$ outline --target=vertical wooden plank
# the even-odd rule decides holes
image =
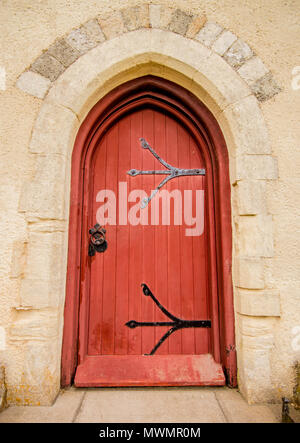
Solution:
[[[90,278],[92,283],[90,286],[89,321],[88,346],[88,355],[96,355],[100,353],[101,343],[102,311],[103,284],[104,260],[104,254],[97,254],[93,257],[89,257],[91,268]],[[106,179],[105,175],[106,165],[106,157],[107,147],[106,138],[104,138],[97,149],[97,152],[95,156],[93,172],[93,183],[92,202],[90,228],[97,223],[96,214],[100,203],[96,203],[96,199],[98,192],[106,188]]]
[[[151,223],[149,215],[151,202],[143,211],[148,211],[148,225],[143,226],[143,283],[145,283],[151,288],[155,288],[155,265],[154,261],[155,253],[155,230]],[[142,132],[143,130],[143,136],[151,146],[154,146],[154,132],[153,128],[154,116],[154,111],[151,109],[146,109],[142,111],[143,121]],[[142,327],[142,353],[145,354],[150,352],[154,345],[155,333],[154,327]],[[141,313],[143,321],[154,321],[154,304],[150,297],[142,296],[142,313]],[[154,157],[152,155],[148,150],[143,150],[143,170],[154,170],[156,166]],[[155,176],[151,175],[147,176],[143,174],[143,188],[150,196],[151,190],[155,188]]]
[[[116,225],[107,225],[106,228],[107,232],[106,235],[108,244],[108,248],[103,255],[104,259],[103,286],[103,298],[102,321],[102,339],[101,354],[114,354],[115,320],[115,308],[116,286],[116,253],[117,249],[116,234]],[[117,195],[118,179],[118,123],[109,130],[106,136],[107,140],[106,183],[107,187]],[[97,285],[97,280],[93,283]]]
[[[181,290],[181,308],[182,318],[188,320],[194,319],[194,296],[193,253],[193,236],[186,236],[186,227],[183,223],[180,227],[180,252]],[[178,133],[178,167],[187,169],[190,168],[190,152],[189,135],[184,128],[178,125],[177,131]],[[193,354],[195,351],[195,338],[194,329],[184,329],[182,332],[182,354]],[[178,178],[178,188],[180,189],[182,196],[182,202],[184,199],[184,190],[188,190],[191,189],[191,183],[196,181],[199,185],[199,177],[187,177],[183,176]],[[193,191],[192,196],[193,200],[195,200],[194,193]],[[182,210],[184,211],[184,206],[182,206]]]
[[[180,241],[180,226],[175,226],[171,224],[168,230],[168,293],[169,309],[172,314],[181,318],[181,273],[180,266],[181,262],[180,257],[181,252]],[[173,166],[178,167],[178,150],[177,129],[177,125],[176,121],[167,116],[166,121],[166,135],[167,157],[166,161]],[[169,337],[169,354],[178,354],[182,352],[181,341],[182,331],[177,331]],[[178,184],[176,179],[172,179],[168,183],[166,188],[170,191],[178,189]],[[171,206],[170,215],[171,220],[174,220],[174,206]]]
[[[128,348],[128,328],[124,325],[128,320],[128,304],[129,296],[128,292],[129,286],[129,266],[128,253],[130,240],[129,237],[129,226],[123,214],[118,214],[117,219],[116,246],[116,299],[115,322],[115,346],[114,353],[120,355],[127,354]],[[127,172],[130,168],[131,123],[128,115],[118,123],[119,128],[118,135],[118,185],[122,182],[128,184],[129,178]],[[117,210],[125,211],[127,214],[127,193],[123,187],[118,189]]]
[[[130,225],[130,239],[128,252],[124,259],[128,257],[129,263],[129,303],[128,320],[142,321],[142,294],[141,285],[143,278],[143,226],[140,224],[136,225]],[[142,137],[142,112],[136,112],[131,115],[130,155],[130,169],[136,169],[140,170],[143,168],[142,159],[142,150],[140,146],[139,138]],[[128,355],[136,355],[142,353],[142,332],[141,328],[137,328],[128,330]],[[134,190],[142,189],[142,175],[135,177],[130,177],[128,191],[129,193]],[[129,209],[138,203],[134,202],[128,205]]]
[[[210,319],[208,307],[208,299],[209,295],[207,281],[207,242],[206,235],[207,229],[206,220],[204,222],[204,231],[202,235],[193,237],[193,258],[194,292],[194,314],[196,319]],[[195,331],[195,342],[196,354],[208,353],[208,340],[210,332],[210,329],[202,328],[197,328]],[[199,148],[190,136],[190,146],[191,168],[204,168],[205,166],[200,154]],[[204,190],[205,194],[206,190],[204,189],[205,181],[205,177],[198,177],[197,181],[192,179],[191,188],[195,197],[197,190]],[[204,204],[204,220],[206,216],[207,207]],[[195,199],[194,197],[193,206],[195,209]],[[204,200],[206,197],[204,193]]]
[[[154,293],[163,306],[169,309],[168,302],[168,246],[168,233],[169,225],[162,225],[162,213],[163,209],[161,200],[158,193],[150,204],[151,213],[155,218],[155,223],[157,218],[159,224],[154,226],[155,232],[155,259],[154,257],[156,283],[155,284]],[[167,154],[166,149],[166,117],[164,114],[156,112],[154,115],[154,149],[161,158],[165,159]],[[156,344],[167,331],[169,327],[155,327],[155,342]],[[156,352],[157,355],[162,354],[168,354],[169,342],[167,339],[158,349]],[[155,308],[155,321],[167,321],[169,320],[159,309]],[[155,161],[155,170],[165,170],[166,168],[157,161]],[[159,183],[165,176],[158,176]]]
[[[84,199],[82,209],[82,227],[80,248],[81,246],[80,255],[80,277],[79,275],[80,283],[79,314],[78,345],[78,364],[80,364],[83,360],[88,351],[88,347],[89,315],[89,297],[83,298],[83,294],[90,294],[91,282],[90,274],[91,268],[91,260],[88,255],[89,239],[88,231],[91,224],[92,226],[92,216],[91,212],[93,204],[92,198],[93,188],[93,172],[85,166],[84,169],[84,175],[87,179],[83,184],[83,195],[89,198]]]

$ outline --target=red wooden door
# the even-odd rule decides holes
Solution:
[[[200,143],[183,123],[165,110],[146,105],[141,108],[130,110],[105,129],[96,131],[91,141],[92,153],[85,163],[83,203],[81,274],[79,333],[79,362],[75,378],[75,386],[193,385],[225,385],[224,375],[215,351],[218,347],[218,320],[217,303],[213,301],[212,293],[216,291],[212,264],[214,260],[213,243],[213,212],[211,190],[208,185],[211,168],[205,160]],[[142,190],[149,196],[165,176],[157,174],[145,174],[134,177],[126,173],[132,169],[147,171],[167,169],[147,150],[141,147],[140,137],[145,139],[167,163],[181,169],[206,169],[206,176],[180,176],[169,181],[160,189],[177,195],[176,203],[171,197],[169,212],[167,204],[162,206],[160,194],[156,195],[143,210],[138,207]],[[190,321],[211,321],[211,327],[186,327],[177,329],[161,343],[152,355],[148,355],[171,327],[172,320],[166,316],[152,298],[143,294],[141,283],[146,284],[163,307],[175,317]],[[105,224],[107,247],[105,252],[88,257],[89,229],[99,220],[100,214],[111,219]],[[187,235],[188,229],[196,229],[196,223],[190,227],[191,215],[194,219],[197,214],[198,232],[194,235]],[[148,323],[131,329],[125,324],[132,320],[141,323]],[[103,190],[108,190],[107,199],[103,200]],[[171,324],[156,326],[157,322],[168,322]],[[107,203],[112,203],[106,211],[102,210]]]

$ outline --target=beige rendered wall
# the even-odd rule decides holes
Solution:
[[[6,72],[5,85],[2,74],[0,85],[1,120],[0,125],[1,147],[1,207],[0,234],[2,247],[0,253],[1,288],[0,297],[0,363],[6,367],[7,398],[10,403],[46,404],[54,400],[59,386],[59,358],[62,324],[63,300],[56,301],[56,294],[63,293],[65,274],[52,286],[45,270],[50,269],[58,274],[65,269],[65,263],[59,267],[53,258],[63,254],[67,247],[65,237],[67,221],[64,210],[68,203],[68,196],[64,195],[59,209],[41,219],[33,212],[24,210],[24,183],[36,179],[36,159],[29,147],[35,122],[42,105],[42,99],[25,92],[16,86],[18,80],[34,61],[58,39],[96,17],[103,17],[102,28],[105,35],[105,17],[118,17],[118,10],[136,5],[160,5],[166,12],[168,6],[183,11],[188,15],[199,16],[199,26],[203,26],[206,21],[216,23],[247,43],[272,74],[281,91],[268,99],[259,101],[259,106],[268,130],[270,145],[260,152],[261,158],[252,155],[250,163],[241,162],[240,170],[251,170],[253,181],[243,182],[231,166],[233,197],[234,269],[237,343],[240,387],[249,401],[278,400],[283,395],[292,396],[295,380],[294,364],[300,359],[299,267],[300,263],[299,226],[300,163],[299,128],[300,94],[296,76],[300,71],[299,42],[299,2],[274,0],[256,1],[162,1],[158,2],[54,0],[48,1],[24,0],[0,2],[1,36],[0,68]],[[232,121],[242,109],[222,103],[201,91],[197,94],[211,106],[224,131],[229,147],[239,142],[232,135]],[[64,166],[67,155],[62,155],[58,148],[55,154],[57,162],[54,169],[43,167],[43,176],[38,183],[46,188],[54,176],[57,181],[54,196],[64,192]],[[88,109],[87,104],[73,113],[63,109],[71,131],[63,142],[70,145],[76,129]],[[260,168],[265,171],[265,180],[256,180],[255,171]],[[251,129],[251,114],[242,121]],[[44,153],[38,160],[43,166],[47,159]],[[52,255],[44,253],[50,243]],[[253,130],[259,126],[259,122],[254,121]],[[33,275],[35,269],[40,269],[40,273]],[[39,198],[39,188],[34,193]],[[273,160],[278,161],[275,170]]]

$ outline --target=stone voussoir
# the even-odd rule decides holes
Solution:
[[[267,68],[259,57],[255,56],[245,62],[238,70],[238,72],[241,76],[246,82],[249,86],[253,85],[255,82],[263,77],[269,72]]]
[[[168,30],[182,35],[185,35],[194,17],[179,9],[176,9],[173,13],[171,17],[171,20],[168,26]]]
[[[153,4],[149,5],[149,17],[150,27],[153,28],[160,28],[160,17],[161,5],[151,5]]]
[[[131,31],[142,28],[150,28],[149,11],[149,5],[140,5],[122,9],[121,12],[124,24],[128,31]]]
[[[61,63],[47,51],[43,53],[40,57],[37,58],[31,66],[30,70],[39,74],[47,78],[52,82],[56,80],[65,70],[65,66]]]
[[[203,44],[209,48],[210,48],[219,36],[223,30],[223,28],[219,25],[215,23],[211,22],[207,22],[195,37],[195,39]]]
[[[43,99],[48,91],[51,84],[51,81],[47,78],[35,72],[30,71],[26,71],[22,73],[18,79],[16,84],[19,89],[26,93],[38,98]]]
[[[137,5],[119,10],[90,20],[51,45],[49,49],[36,59],[31,66],[30,70],[23,73],[17,81],[17,87],[23,91],[39,98],[44,98],[50,86],[49,81],[53,82],[73,63],[82,55],[107,39],[114,38],[128,32],[144,28],[156,28],[173,32],[198,41],[222,57],[230,66],[234,68],[248,85],[257,99],[262,102],[267,100],[281,91],[271,74],[260,59],[256,57],[250,47],[231,32],[216,23],[206,21],[206,15],[195,16],[181,9],[159,5]]]
[[[229,64],[234,68],[237,69],[240,67],[249,59],[254,56],[253,52],[249,46],[244,42],[240,39],[237,39],[232,45],[224,54],[223,57],[227,62]]]
[[[169,30],[169,25],[172,19],[172,17],[175,11],[175,9],[176,8],[167,6],[165,7],[161,5],[150,5],[153,6],[159,6],[158,8],[150,10],[150,23],[151,27],[152,27],[164,30]],[[155,17],[155,21],[153,21],[154,16]]]
[[[67,43],[82,55],[99,44],[105,41],[105,37],[103,33],[97,20],[92,19],[80,27],[70,32],[66,38]]]
[[[237,36],[231,32],[227,30],[224,30],[221,34],[216,40],[212,46],[212,50],[214,51],[220,55],[224,55],[225,53],[237,39]]]
[[[192,39],[197,35],[201,28],[205,25],[206,21],[207,20],[205,15],[204,14],[199,16],[194,16],[193,19],[190,24],[185,35],[187,38],[191,38]]]
[[[263,102],[273,97],[278,94],[281,90],[281,89],[277,84],[272,75],[269,71],[268,73],[259,79],[254,83],[250,86],[253,92],[257,99],[261,102]]]
[[[58,60],[65,68],[69,67],[72,63],[76,61],[81,54],[80,53],[77,49],[71,46],[65,38],[62,38],[54,43],[48,50],[48,54],[49,54]]]
[[[109,39],[114,38],[128,32],[128,31],[124,23],[123,16],[121,12],[122,11],[117,11],[113,14],[111,14],[101,15],[97,17],[98,19],[99,24],[106,39]]]

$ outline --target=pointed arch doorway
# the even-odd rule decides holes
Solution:
[[[231,266],[231,206],[227,148],[219,125],[211,113],[198,99],[177,84],[152,76],[146,76],[121,85],[94,106],[82,124],[76,139],[72,159],[71,199],[69,234],[69,253],[62,360],[62,385],[69,384],[74,377],[75,386],[225,385],[236,385],[236,360],[235,356]],[[173,166],[176,175],[161,188],[170,198],[165,221],[159,193],[155,195],[142,210],[138,197],[149,197],[165,177],[169,166]],[[105,226],[107,247],[104,252],[89,253],[91,239],[90,228],[107,217]],[[178,174],[178,170],[195,171],[190,174]]]

